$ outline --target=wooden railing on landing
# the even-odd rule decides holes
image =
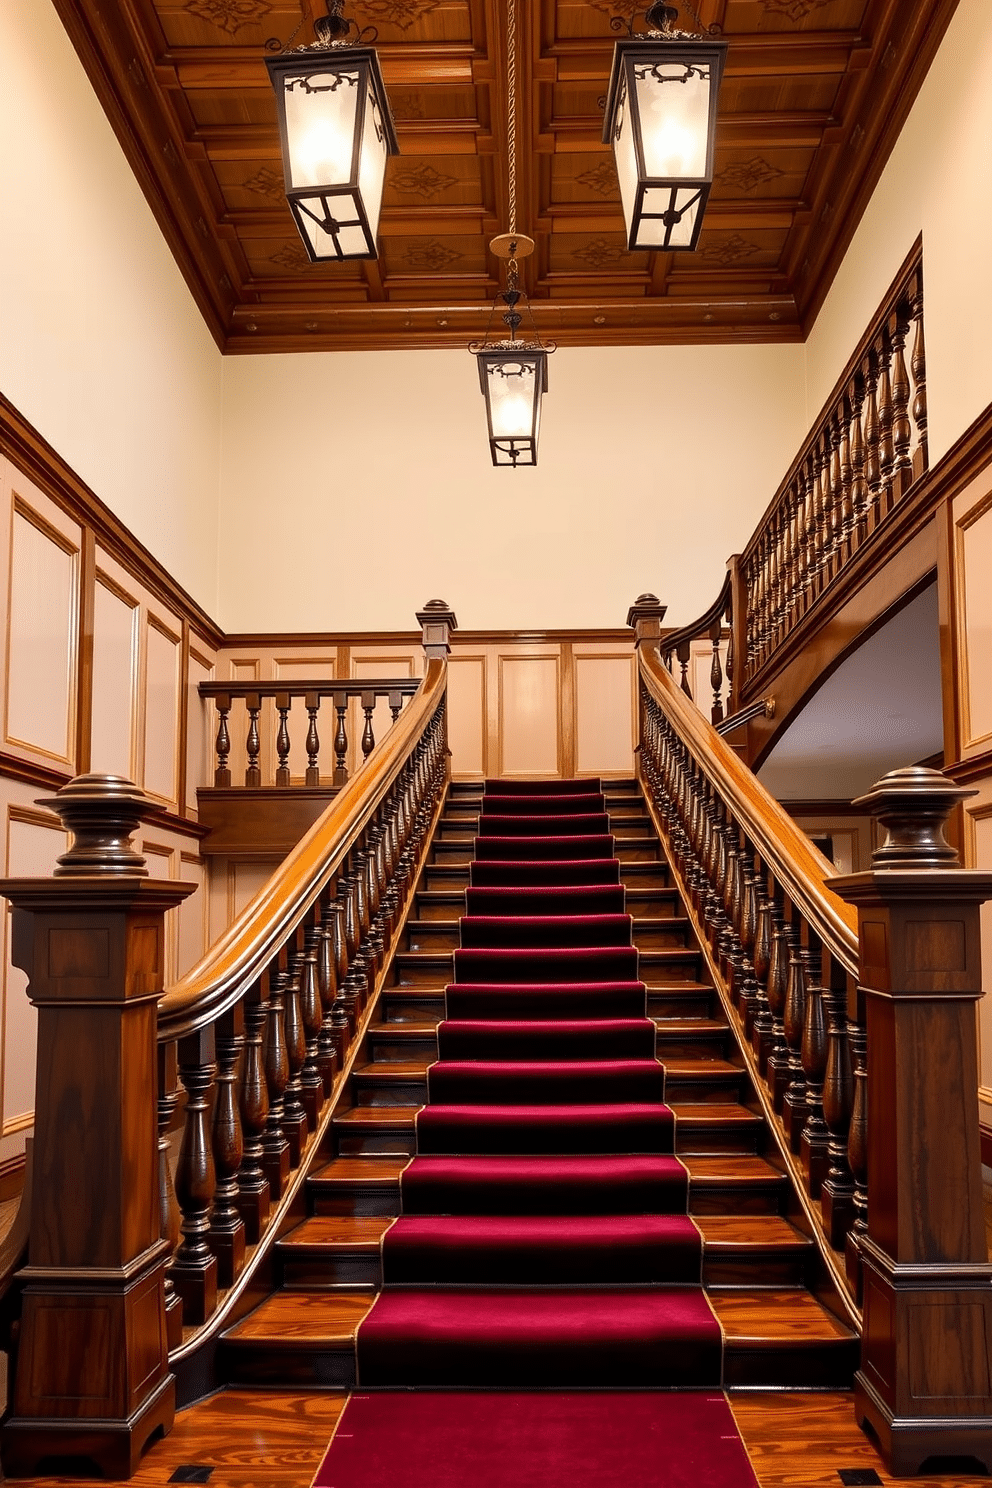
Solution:
[[[82,776],[47,802],[75,837],[51,879],[4,881],[2,891],[15,907],[14,955],[39,1011],[37,1099],[28,1267],[22,1271],[23,1309],[9,1413],[0,1436],[5,1472],[29,1476],[46,1457],[86,1458],[105,1477],[129,1476],[151,1435],[171,1427],[177,1391],[186,1400],[214,1388],[211,1347],[219,1329],[253,1306],[266,1282],[267,1237],[276,1236],[317,1153],[361,1042],[407,912],[449,778],[446,707],[448,637],[456,618],[442,601],[432,601],[420,616],[428,665],[421,685],[386,737],[198,966],[162,994],[164,915],[195,886],[150,878],[129,837],[153,805],[132,783],[110,776]],[[173,1181],[169,1133],[182,1095],[181,1138]]]
[[[738,561],[733,606],[739,616],[738,691],[742,693],[804,617],[837,580],[869,537],[881,526],[928,468],[922,241],[918,240]]]
[[[854,1313],[863,1308],[862,1367],[855,1379],[856,1418],[871,1425],[895,1473],[914,1473],[929,1455],[972,1454],[992,1467],[991,1401],[986,1342],[992,1322],[992,1279],[984,1228],[977,1093],[976,1000],[982,995],[978,904],[992,894],[992,875],[962,871],[941,829],[965,791],[935,771],[914,767],[885,776],[866,799],[888,832],[868,871],[841,879],[678,687],[661,658],[656,604],[628,617],[638,636],[639,710],[638,772],[748,1071],[828,1267]]]
[[[336,719],[333,735],[334,773],[324,772],[333,787],[341,787],[348,781],[348,707],[350,698],[359,698],[365,721],[360,742],[364,761],[376,746],[374,715],[378,701],[387,701],[394,725],[406,700],[416,693],[420,685],[419,679],[403,678],[351,681],[302,680],[271,682],[201,682],[198,690],[201,697],[214,699],[217,716],[215,787],[226,788],[233,786],[230,758],[232,747],[230,718],[234,702],[243,699],[246,711],[244,787],[255,788],[262,786],[260,718],[265,701],[272,701],[278,718],[274,742],[277,761],[274,785],[287,788],[292,782],[289,762],[292,746],[289,720],[294,698],[302,699],[307,717],[305,740],[307,763],[303,784],[307,787],[321,786],[319,718],[321,700],[332,698]]]

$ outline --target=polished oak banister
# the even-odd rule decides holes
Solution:
[[[656,648],[650,645],[638,647],[641,680],[661,707],[697,763],[738,821],[744,824],[755,848],[838,961],[854,976],[858,962],[857,915],[825,884],[834,868],[695,707],[691,705],[667,671]]]
[[[388,734],[369,757],[360,775],[353,776],[254,898],[194,968],[166,991],[159,1007],[159,1039],[165,1041],[184,1037],[212,1021],[237,1001],[268,965],[276,951],[303,919],[348,855],[352,842],[368,824],[401,769],[412,745],[443,696],[446,679],[446,663],[436,658],[429,661],[418,692]]]
[[[672,671],[672,657],[677,658],[681,668],[679,687],[690,700],[694,699],[687,673],[692,644],[695,640],[708,639],[712,647],[710,683],[712,689],[711,720],[714,725],[721,723],[736,694],[734,683],[735,661],[735,632],[731,627],[725,667],[721,659],[720,650],[726,620],[733,626],[734,600],[734,571],[730,566],[717,598],[701,616],[691,623],[665,635],[660,646],[660,652],[668,670]],[[650,603],[655,597],[643,594],[636,603],[634,610]],[[723,691],[725,677],[729,691],[725,706]]]

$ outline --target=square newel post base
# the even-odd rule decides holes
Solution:
[[[854,1403],[856,1424],[876,1437],[891,1476],[909,1478],[920,1474],[924,1464],[930,1457],[974,1459],[988,1467],[992,1459],[992,1415],[959,1418],[946,1416],[898,1418],[872,1387],[862,1372],[857,1371],[854,1382]]]
[[[184,1268],[178,1262],[170,1268],[169,1275],[176,1292],[182,1300],[184,1326],[196,1326],[204,1323],[216,1308],[218,1287],[218,1265],[216,1256],[210,1254],[203,1263],[194,1267]]]
[[[175,1377],[167,1376],[130,1417],[117,1420],[105,1418],[90,1421],[57,1417],[13,1418],[4,1425],[2,1440],[2,1462],[4,1473],[11,1478],[38,1476],[42,1462],[53,1459],[88,1459],[105,1479],[121,1481],[131,1477],[136,1472],[142,1455],[155,1436],[168,1434],[175,1420]]]
[[[241,1221],[236,1228],[220,1230],[211,1229],[208,1236],[209,1242],[217,1263],[217,1283],[220,1289],[230,1288],[243,1268],[246,1248],[246,1227]]]

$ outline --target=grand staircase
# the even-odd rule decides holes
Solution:
[[[725,1386],[840,1386],[849,1384],[857,1361],[858,1340],[844,1322],[815,1242],[803,1226],[803,1212],[753,1091],[678,890],[674,886],[637,781],[605,781],[603,791],[638,958],[637,974],[647,987],[647,1014],[656,1026],[656,1056],[663,1066],[664,1104],[675,1113],[674,1152],[688,1171],[688,1214],[702,1238],[702,1283],[723,1337],[722,1378]],[[350,1077],[350,1103],[333,1117],[332,1150],[306,1181],[305,1210],[274,1247],[273,1292],[220,1338],[219,1371],[231,1382],[270,1385],[344,1386],[356,1381],[356,1338],[382,1287],[384,1240],[401,1208],[401,1176],[416,1152],[418,1111],[445,1096],[429,1089],[428,1069],[439,1061],[438,1026],[445,1016],[445,987],[451,983],[484,792],[481,785],[453,784],[431,851],[379,1011]],[[507,1220],[507,1244],[520,1246],[526,1224]],[[446,1278],[428,1265],[414,1281],[429,1288]],[[631,1284],[615,1293],[623,1306],[634,1306]],[[469,1213],[486,1213],[485,1198],[469,1203]],[[453,1053],[479,1059],[470,1042]],[[587,1271],[577,1275],[581,1286],[599,1280]],[[595,1242],[609,1245],[606,1231]],[[381,1383],[418,1383],[416,1378]]]

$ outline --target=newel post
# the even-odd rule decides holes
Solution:
[[[427,659],[446,658],[450,651],[450,635],[457,627],[457,622],[454,612],[444,600],[435,599],[427,602],[423,610],[416,613],[416,618],[422,629],[422,643]]]
[[[867,1031],[867,1124],[868,1230],[858,1240],[865,1288],[861,1367],[855,1378],[855,1413],[876,1435],[894,1475],[912,1475],[929,1456],[972,1456],[992,1469],[992,1267],[989,1263],[983,1212],[979,1133],[976,1004],[981,995],[979,906],[992,896],[992,873],[964,870],[942,833],[947,816],[961,798],[971,794],[934,770],[916,767],[887,774],[864,799],[887,832],[869,871],[831,880],[831,888],[859,909],[860,995],[863,999]]]
[[[58,861],[53,878],[0,880],[0,893],[13,904],[12,961],[28,974],[28,996],[38,1010],[36,1101],[29,1262],[19,1275],[25,1286],[12,1412],[2,1432],[2,1463],[7,1475],[30,1475],[44,1457],[87,1457],[106,1477],[130,1476],[151,1436],[172,1426],[176,1385],[169,1372],[164,1290],[168,1243],[161,1238],[157,1094],[157,1002],[164,987],[164,914],[196,889],[194,884],[152,880],[129,838],[152,804],[142,791],[120,776],[84,774],[45,801],[75,836],[71,847]]]
[[[643,644],[658,646],[662,636],[662,625],[667,609],[654,594],[644,593],[639,596],[628,612],[626,624],[635,631],[635,654]],[[637,776],[641,779],[642,761],[640,752],[644,725],[642,694],[635,667],[634,686],[638,720],[638,735],[635,765]]]

